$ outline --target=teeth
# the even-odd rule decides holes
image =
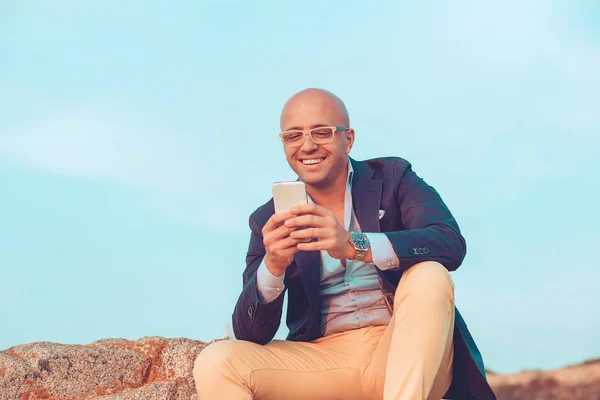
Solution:
[[[306,160],[302,160],[303,164],[308,165],[313,164],[317,164],[321,162],[323,160],[321,159],[304,159]]]

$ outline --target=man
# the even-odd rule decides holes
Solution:
[[[388,157],[359,162],[348,157],[355,138],[344,103],[329,91],[308,88],[286,101],[281,116],[281,139],[288,164],[306,185],[310,203],[275,214],[272,199],[250,215],[251,236],[243,276],[243,289],[233,313],[233,326],[236,339],[216,342],[204,349],[195,361],[194,374],[199,400],[226,399],[308,400],[357,399],[496,399],[486,380],[481,356],[454,304],[454,286],[449,272],[459,267],[466,253],[466,245],[456,222],[436,191],[415,174],[405,159]],[[280,325],[284,294],[288,292],[287,325],[290,331],[286,341],[272,340]]]

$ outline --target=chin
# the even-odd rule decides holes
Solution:
[[[304,174],[299,178],[308,185],[316,187],[324,186],[327,182],[327,175],[317,174]]]
[[[304,182],[308,185],[315,186],[320,186],[324,185],[328,181],[328,177],[331,172],[328,165],[323,169],[316,171],[309,171],[305,170],[302,166],[299,166],[295,163],[290,163],[290,165],[298,177]]]

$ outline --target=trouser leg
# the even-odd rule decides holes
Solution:
[[[396,290],[392,320],[387,327],[375,327],[370,333],[377,341],[377,334],[382,335],[365,370],[365,382],[371,389],[372,397],[387,400],[439,400],[447,392],[452,380],[454,309],[454,285],[449,273],[441,264],[434,262],[423,262],[413,266],[404,273]]]
[[[196,361],[194,368],[194,378],[199,400],[243,400],[257,399],[266,400],[346,400],[362,398],[360,358],[356,350],[361,332],[350,332],[338,334],[308,343],[284,341],[274,341],[264,346],[245,341],[231,340],[215,342],[202,350]]]

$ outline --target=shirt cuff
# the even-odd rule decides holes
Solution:
[[[257,285],[259,298],[262,303],[269,303],[276,299],[284,290],[285,287],[284,282],[285,272],[279,277],[272,274],[268,269],[263,259],[257,271]]]
[[[381,270],[388,270],[397,269],[400,267],[398,258],[388,237],[383,233],[365,233],[369,241],[372,255],[372,262]]]

